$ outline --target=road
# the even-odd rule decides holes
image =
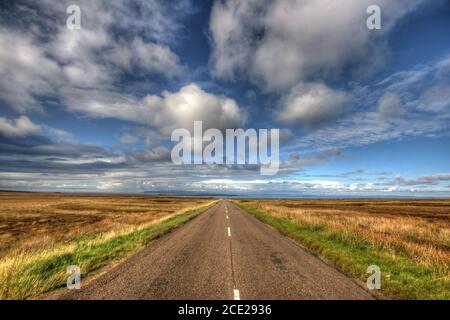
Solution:
[[[372,295],[360,287],[352,280],[314,256],[274,229],[258,220],[230,202],[221,200],[216,206],[160,239],[151,243],[143,250],[110,271],[77,290],[70,291],[61,298],[66,299],[218,299],[222,300],[243,299],[373,299]]]

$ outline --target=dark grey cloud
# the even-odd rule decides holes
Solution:
[[[416,179],[407,179],[402,177],[398,177],[395,179],[395,183],[400,185],[407,186],[433,185],[436,185],[442,182],[450,181],[450,173],[441,173],[443,174],[439,174],[422,176]]]
[[[99,173],[117,169],[129,168],[129,166],[124,163],[113,164],[103,161],[96,161],[84,164],[77,164],[51,161],[45,160],[2,160],[0,164],[0,172],[19,172],[26,173],[24,172],[35,173],[69,173],[73,174],[94,173]]]
[[[156,148],[149,150],[138,152],[132,152],[126,151],[125,154],[131,162],[136,161],[142,163],[146,163],[158,161],[164,161],[169,162],[171,159],[171,151],[169,148],[165,147],[156,147]]]
[[[76,174],[83,173],[88,173],[103,172],[120,168],[125,168],[127,164],[120,156],[107,149],[97,146],[78,144],[72,144],[60,142],[54,142],[48,137],[36,135],[31,135],[24,137],[11,138],[0,134],[0,172],[70,173]]]
[[[100,147],[90,145],[59,143],[53,141],[49,138],[44,136],[32,135],[25,137],[11,138],[0,135],[0,155],[7,156],[15,155],[22,156],[67,157],[74,158],[109,157],[114,156],[112,152]]]
[[[330,149],[325,149],[314,152],[308,152],[303,154],[299,152],[294,152],[290,154],[290,159],[282,160],[280,166],[280,170],[283,174],[287,174],[289,172],[300,172],[305,170],[305,168],[313,166],[321,165],[325,164],[329,160],[335,157],[340,157],[342,154],[342,150],[339,148],[328,148]]]

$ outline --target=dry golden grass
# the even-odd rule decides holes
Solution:
[[[42,250],[44,248],[53,248],[57,245],[63,245],[70,244],[73,240],[93,234],[117,235],[133,231],[151,224],[162,221],[184,211],[204,205],[213,200],[206,198],[194,198],[155,196],[105,195],[78,195],[43,193],[20,193],[0,192],[0,259],[13,252]]]
[[[247,205],[267,212],[274,216],[287,218],[300,225],[305,225],[359,237],[373,245],[395,252],[401,252],[417,262],[427,267],[434,267],[448,271],[450,264],[450,199],[422,200],[309,200],[294,200],[281,199],[277,200],[259,200],[241,201]]]
[[[169,231],[199,214],[216,201],[212,199],[199,198],[110,195],[72,195],[33,193],[0,193],[0,299],[18,299],[35,298],[44,293],[63,285],[67,277],[66,267],[74,263],[82,269],[84,276],[111,262],[121,260],[134,253],[154,238]]]

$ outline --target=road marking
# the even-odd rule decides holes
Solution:
[[[240,300],[240,294],[238,289],[234,289],[234,300]]]
[[[228,235],[230,238],[231,235],[231,231],[229,226],[228,228]]]

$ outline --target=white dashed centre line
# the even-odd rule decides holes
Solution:
[[[231,273],[232,279],[233,287],[236,287],[236,283],[234,273],[233,259],[232,248],[232,240],[230,239],[229,243],[230,247],[230,251],[231,267],[232,271],[231,269],[232,275]],[[240,300],[240,293],[238,289],[234,289],[233,292],[233,296],[234,300]],[[231,229],[229,225],[227,228],[228,233],[228,237],[231,237]],[[228,206],[225,207],[226,214],[226,218],[227,220],[229,219],[228,212]]]

